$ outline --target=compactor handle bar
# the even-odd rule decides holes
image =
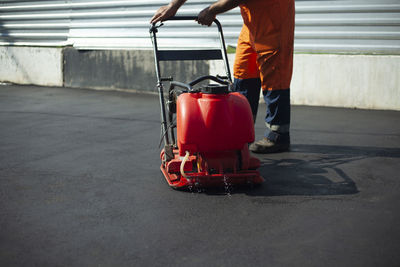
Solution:
[[[184,59],[193,60],[222,59],[224,62],[227,80],[232,83],[231,74],[227,54],[225,41],[221,24],[217,18],[213,22],[217,26],[219,35],[220,43],[220,52],[217,50],[199,50],[183,51],[175,50],[172,54],[171,51],[164,51],[158,49],[156,34],[158,32],[158,28],[163,25],[162,21],[158,26],[156,22],[150,27],[150,31],[152,38],[156,64],[156,71],[159,75],[159,61],[166,60],[164,61],[175,60],[186,60]],[[198,19],[198,16],[175,16],[169,18],[163,21],[180,21],[189,20],[193,21]],[[160,83],[163,78],[158,77]]]
[[[196,16],[176,16],[172,17],[166,20],[193,20],[197,21],[198,17]],[[218,30],[222,32],[222,28],[221,24],[218,19],[214,19],[213,22],[217,25],[218,29]]]
[[[197,22],[198,17],[196,16],[175,16],[171,17],[162,21],[161,23],[161,25],[163,21],[167,21],[176,20],[180,21],[183,20],[196,20]],[[220,23],[217,19],[213,19],[215,20],[213,21],[217,26],[220,32],[221,30],[222,32],[222,27]],[[155,23],[151,24],[154,26],[157,24]]]

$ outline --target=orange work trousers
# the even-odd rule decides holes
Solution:
[[[292,76],[293,62],[294,22],[295,13],[294,0],[246,0],[240,7],[244,23],[238,40],[234,68],[234,77],[238,79],[261,78],[261,86],[263,90],[277,90],[290,88],[290,84]]]

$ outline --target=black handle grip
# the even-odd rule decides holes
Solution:
[[[175,16],[171,17],[163,21],[174,20],[197,20],[198,17],[196,16]]]

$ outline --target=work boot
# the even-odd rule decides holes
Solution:
[[[253,143],[249,146],[249,150],[255,153],[261,153],[263,154],[281,152],[288,151],[290,146],[290,141],[288,142],[283,143],[279,142],[275,142],[265,137],[264,138],[258,141]]]

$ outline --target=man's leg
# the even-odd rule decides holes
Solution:
[[[283,90],[274,90],[263,92],[265,101],[267,105],[267,110],[265,120],[266,126],[267,128],[264,135],[267,139],[276,144],[275,149],[277,151],[284,151],[289,149],[290,141],[290,133],[289,135],[290,127],[290,89],[285,89]]]
[[[244,24],[238,40],[235,57],[234,70],[234,89],[232,90],[239,92],[244,95],[247,99],[251,107],[253,116],[253,120],[255,121],[257,112],[260,95],[261,82],[260,77],[259,68],[257,64],[257,54],[252,47],[249,40],[250,38],[249,32],[246,26]]]
[[[290,144],[290,136],[289,132],[290,128],[290,92],[289,88],[284,90],[269,90],[263,92],[265,103],[266,101],[267,107],[265,120],[266,126],[266,130],[264,134],[264,138],[254,143],[250,146],[250,150],[256,153],[267,153],[280,152],[289,150]]]
[[[261,85],[261,78],[239,79],[235,78],[234,81],[234,86],[233,90],[242,94],[246,97],[252,109],[253,119],[255,123],[256,119],[258,108],[260,95]]]
[[[268,153],[286,151],[289,149],[290,143],[290,137],[289,133],[290,123],[290,91],[287,79],[285,79],[285,69],[282,69],[281,59],[278,50],[273,50],[269,51],[264,51],[258,56],[257,61],[259,67],[264,99],[267,106],[265,121],[266,125],[266,130],[264,134],[264,138],[252,144],[249,148],[252,151],[256,153]]]

